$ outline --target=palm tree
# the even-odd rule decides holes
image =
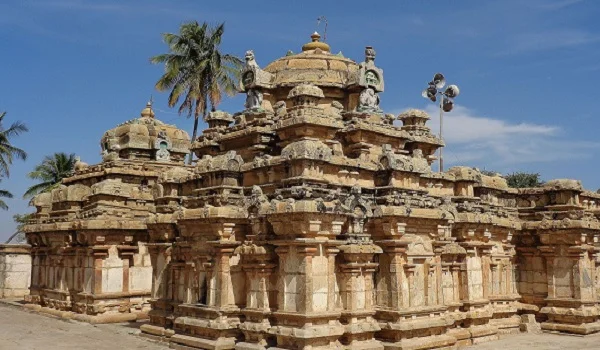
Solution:
[[[58,186],[61,182],[62,179],[68,176],[73,172],[76,159],[75,153],[69,154],[61,152],[45,157],[41,164],[37,165],[27,176],[31,179],[40,181],[38,183],[28,188],[23,197],[24,198],[31,198],[40,193],[47,192]]]
[[[13,195],[9,191],[0,189],[0,198],[13,198]],[[9,208],[5,201],[1,199],[0,200],[0,209],[4,210],[8,210]]]
[[[149,60],[154,64],[165,63],[165,72],[157,82],[155,88],[160,91],[171,90],[168,102],[169,106],[173,107],[178,104],[180,97],[185,96],[179,107],[179,114],[187,112],[188,117],[194,116],[192,142],[196,139],[199,116],[206,117],[209,103],[214,111],[222,99],[223,93],[232,96],[237,92],[236,87],[242,67],[242,60],[235,56],[222,53],[219,48],[224,31],[224,23],[212,28],[205,21],[201,26],[197,21],[182,24],[178,34],[170,33],[163,34],[163,39],[169,48],[169,53],[154,56]],[[190,153],[189,164],[192,163],[193,153]]]
[[[19,121],[12,123],[10,127],[6,129],[3,124],[6,112],[0,112],[0,174],[7,177],[10,175],[9,168],[12,163],[14,158],[26,160],[27,156],[25,151],[11,144],[11,138],[19,135],[24,132],[28,131],[26,125]]]

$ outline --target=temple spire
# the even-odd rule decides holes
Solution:
[[[326,52],[330,52],[330,46],[326,43],[320,41],[321,37],[319,33],[315,31],[311,36],[312,41],[302,46],[302,51],[306,52],[307,51],[319,49]]]
[[[141,117],[152,118],[156,117],[155,116],[155,114],[152,108],[153,100],[152,95],[146,105],[146,106],[141,112]]]

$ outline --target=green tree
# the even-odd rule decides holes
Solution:
[[[163,39],[169,48],[169,53],[154,56],[149,60],[154,64],[165,63],[165,72],[157,82],[155,88],[160,91],[170,90],[168,102],[170,107],[176,106],[183,95],[183,100],[179,107],[179,114],[186,112],[188,117],[194,116],[192,141],[196,139],[198,126],[199,116],[206,117],[209,103],[214,111],[222,99],[223,93],[232,96],[236,93],[236,87],[242,67],[242,60],[236,56],[221,53],[220,46],[224,30],[224,23],[212,28],[205,22],[201,25],[195,21],[181,24],[179,33],[163,33]],[[189,158],[189,163],[192,164],[193,152]]]
[[[482,170],[481,169],[481,174],[488,176],[496,176],[500,175],[501,176],[500,174],[494,171],[484,170],[486,169]]]
[[[13,123],[7,128],[4,127],[4,119],[7,113],[5,112],[0,112],[0,175],[8,177],[10,174],[9,168],[15,158],[17,159],[26,160],[27,154],[25,151],[11,144],[11,139],[16,136],[28,131],[26,125],[19,121]]]
[[[58,186],[61,182],[63,178],[68,177],[73,172],[76,159],[75,154],[68,154],[60,152],[45,157],[41,164],[37,165],[32,172],[27,175],[30,179],[39,181],[38,183],[28,188],[23,197],[24,199],[32,198],[36,195],[45,192],[47,192]]]
[[[541,186],[543,182],[539,173],[514,172],[515,173],[508,174],[504,176],[507,181],[509,187],[516,188],[536,187]]]

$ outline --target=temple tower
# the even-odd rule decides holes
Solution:
[[[103,161],[97,165],[90,166],[80,161],[76,164],[74,174],[63,180],[61,185],[50,192],[39,195],[32,202],[38,208],[33,220],[25,229],[28,243],[32,245],[33,264],[32,269],[31,294],[26,300],[49,312],[92,322],[119,322],[144,317],[150,309],[148,301],[152,284],[152,266],[147,244],[149,237],[145,220],[155,209],[153,195],[162,172],[169,168],[183,167],[183,156],[189,152],[190,142],[187,133],[157,120],[149,102],[138,118],[128,121],[106,132],[101,140]]]

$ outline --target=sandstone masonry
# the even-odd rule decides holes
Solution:
[[[23,244],[0,244],[0,298],[9,298],[22,297],[29,294],[30,281],[31,277],[31,265],[30,246]]]
[[[245,109],[233,115],[218,110],[209,114],[203,134],[191,144],[186,133],[156,120],[149,105],[140,118],[108,131],[102,139],[103,163],[92,166],[80,163],[74,175],[59,188],[35,198],[36,219],[26,227],[28,243],[32,245],[33,266],[30,303],[89,317],[98,322],[149,317],[151,322],[141,327],[146,336],[164,339],[175,349],[448,349],[494,339],[503,334],[542,329],[580,334],[600,331],[599,208],[600,195],[583,190],[578,180],[554,180],[537,189],[509,189],[504,178],[483,175],[476,169],[457,166],[442,174],[431,170],[436,150],[445,144],[427,127],[428,115],[422,110],[409,110],[398,116],[386,114],[379,107],[379,95],[384,89],[383,70],[375,65],[375,51],[368,46],[361,64],[333,53],[316,33],[300,53],[287,55],[260,69],[253,52],[248,51],[240,89],[246,93]],[[183,157],[191,148],[200,159],[192,166],[183,165]]]

